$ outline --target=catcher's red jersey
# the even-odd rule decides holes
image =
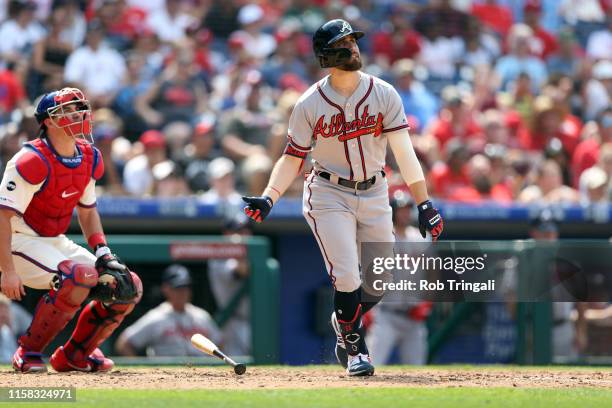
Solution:
[[[34,195],[23,216],[26,223],[37,233],[42,236],[51,237],[65,233],[68,228],[73,211],[91,179],[98,179],[102,176],[104,169],[101,155],[98,150],[86,142],[77,140],[78,155],[70,158],[61,157],[46,143],[41,138],[24,145],[32,149],[32,153],[28,153],[21,156],[16,163],[17,170],[24,179],[33,184],[39,183],[44,180],[40,190]]]

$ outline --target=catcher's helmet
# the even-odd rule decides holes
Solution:
[[[44,120],[50,118],[54,125],[65,130],[70,136],[83,138],[89,143],[93,143],[92,134],[92,120],[91,107],[89,102],[84,95],[82,91],[76,88],[64,88],[43,95],[38,102],[35,113],[35,117],[38,123],[44,128]],[[75,112],[79,113],[77,120],[73,114]],[[68,108],[69,105],[74,105],[74,110]]]
[[[343,48],[330,48],[331,44],[349,35],[353,35],[357,40],[366,35],[361,31],[355,31],[347,21],[340,19],[335,19],[327,22],[317,29],[313,36],[313,47],[316,58],[317,57],[322,68],[327,68],[339,66],[350,59],[351,53],[349,49]]]

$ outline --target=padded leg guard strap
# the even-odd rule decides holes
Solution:
[[[68,260],[61,262],[58,266],[58,281],[54,288],[42,297],[38,303],[30,326],[24,335],[19,338],[19,345],[31,352],[43,352],[47,346],[67,324],[77,312],[81,304],[87,297],[91,288],[95,286],[97,282],[98,274],[93,266],[78,264]]]
[[[139,295],[130,303],[116,303],[107,305],[97,300],[90,302],[84,309],[80,316],[76,327],[71,337],[64,346],[64,350],[67,358],[74,362],[78,362],[86,360],[91,353],[106,339],[111,335],[114,330],[118,327],[126,316],[131,312],[142,297],[142,284],[139,278],[135,273],[131,272],[135,284]]]

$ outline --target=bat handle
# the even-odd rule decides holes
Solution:
[[[236,366],[237,364],[235,361],[218,349],[215,349],[213,352],[214,355],[219,358],[223,360],[229,364],[233,366]]]
[[[214,355],[220,358],[230,365],[234,368],[234,372],[238,375],[240,375],[244,374],[246,370],[246,366],[243,364],[237,363],[231,358],[226,355],[218,349],[215,349],[213,352]]]

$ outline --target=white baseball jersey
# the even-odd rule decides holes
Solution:
[[[385,164],[387,137],[390,133],[409,128],[400,96],[391,85],[380,79],[360,72],[360,81],[356,89],[350,97],[341,96],[331,87],[329,75],[310,87],[299,99],[290,117],[288,134],[289,145],[285,152],[302,158],[311,151],[315,170],[327,171],[348,180],[366,180],[382,170]]]

